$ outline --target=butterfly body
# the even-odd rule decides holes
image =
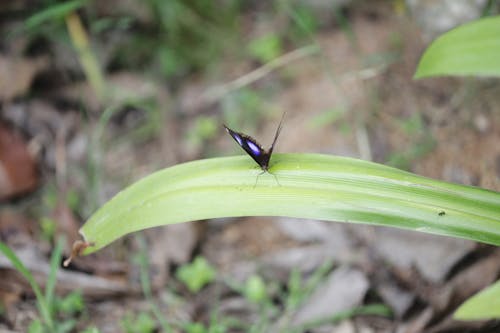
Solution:
[[[231,129],[224,125],[224,127],[229,134],[238,144],[260,167],[264,172],[268,172],[270,159],[276,142],[282,127],[282,118],[278,127],[272,144],[269,149],[265,149],[253,138],[245,134],[231,130]]]

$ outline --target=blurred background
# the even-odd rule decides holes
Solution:
[[[286,111],[283,130],[275,151],[334,154],[370,160],[446,181],[500,190],[500,86],[496,79],[454,78],[412,79],[421,54],[434,38],[456,26],[500,11],[497,1],[339,0],[206,1],[118,0],[101,1],[5,0],[0,5],[0,239],[10,246],[43,287],[56,268],[50,262],[59,239],[63,236],[62,257],[68,257],[81,225],[93,212],[124,187],[157,170],[196,159],[244,154],[223,129],[222,124],[251,135],[267,148],[282,115]],[[385,228],[284,218],[251,217],[194,222],[149,230],[120,239],[95,255],[76,259],[67,269],[60,268],[50,309],[58,332],[483,332],[500,332],[499,322],[456,322],[449,317],[461,301],[498,278],[500,271],[499,249],[469,241]],[[42,332],[38,304],[29,285],[4,256],[0,254],[0,332]]]

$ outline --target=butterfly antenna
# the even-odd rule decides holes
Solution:
[[[271,146],[269,149],[269,154],[271,155],[273,151],[275,144],[278,138],[282,128],[282,124],[285,116],[286,115],[286,111],[285,111],[282,116],[280,122],[276,131],[276,133]]]

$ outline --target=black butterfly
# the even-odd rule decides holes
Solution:
[[[242,147],[245,152],[251,156],[264,172],[268,172],[270,159],[276,142],[281,130],[284,113],[283,116],[276,131],[274,139],[269,149],[265,150],[256,140],[249,136],[242,133],[233,131],[224,125],[225,129],[238,144]]]

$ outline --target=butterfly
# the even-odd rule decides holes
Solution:
[[[270,159],[277,140],[281,130],[282,126],[283,119],[285,114],[283,114],[278,127],[276,131],[274,139],[269,149],[265,150],[255,139],[243,133],[234,131],[229,128],[225,125],[223,126],[229,134],[238,144],[260,167],[264,172],[268,172]]]

